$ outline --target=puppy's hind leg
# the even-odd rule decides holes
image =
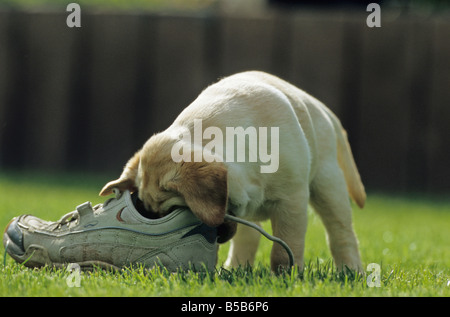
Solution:
[[[341,170],[336,162],[329,162],[320,168],[311,185],[311,204],[322,220],[326,229],[329,246],[337,268],[341,271],[347,267],[353,270],[362,271],[362,266],[358,249],[358,242],[352,226],[352,211],[344,177]]]

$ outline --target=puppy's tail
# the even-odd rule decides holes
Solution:
[[[343,128],[339,120],[331,111],[327,111],[333,124],[337,139],[337,155],[339,165],[343,172],[346,182],[348,191],[350,196],[357,205],[361,208],[363,208],[365,203],[366,198],[366,194],[364,186],[361,180],[360,175],[356,166],[348,140],[346,131]]]

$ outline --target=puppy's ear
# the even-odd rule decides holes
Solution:
[[[120,177],[116,180],[110,182],[105,185],[98,195],[105,196],[109,195],[113,192],[113,188],[117,188],[121,191],[129,190],[132,192],[137,190],[137,185],[135,184],[135,180],[137,175],[140,158],[140,150],[128,161]]]
[[[209,226],[215,227],[223,223],[225,214],[227,207],[227,169],[223,163],[215,162],[210,163],[204,162],[184,162],[181,166],[179,175],[175,179],[170,182],[170,187],[182,195],[186,203],[195,215],[203,222]]]
[[[134,180],[129,178],[123,178],[122,175],[119,179],[109,182],[105,185],[101,191],[100,190],[99,196],[107,196],[111,194],[112,194],[114,188],[118,189],[122,192],[126,190],[128,190],[131,192],[133,192],[137,190]]]
[[[232,221],[226,220],[226,221],[217,227],[217,234],[218,238],[217,243],[222,244],[230,240],[235,234],[237,230],[237,223]]]

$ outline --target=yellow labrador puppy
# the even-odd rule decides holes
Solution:
[[[356,237],[352,227],[352,211],[348,195],[362,208],[365,202],[366,194],[353,158],[346,134],[336,116],[321,102],[294,86],[274,76],[261,72],[253,71],[236,74],[223,79],[205,89],[178,117],[168,129],[151,137],[137,153],[127,163],[120,178],[105,185],[100,194],[109,195],[113,188],[136,190],[147,208],[163,215],[169,212],[176,206],[188,206],[199,219],[209,226],[223,226],[225,212],[257,222],[270,218],[274,235],[285,241],[293,251],[296,264],[302,268],[307,218],[307,206],[309,201],[320,216],[326,228],[330,248],[337,267],[362,270]],[[254,229],[239,225],[236,232],[223,233],[222,242],[233,236],[226,265],[235,266],[240,264],[253,263],[260,236]],[[273,270],[289,265],[288,255],[278,244],[274,244],[271,253],[271,265]]]

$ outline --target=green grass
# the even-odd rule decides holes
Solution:
[[[80,287],[69,287],[67,283],[70,273],[63,269],[46,268],[38,270],[29,269],[16,263],[8,256],[4,257],[4,247],[0,247],[0,296],[271,296],[450,296],[450,201],[442,198],[432,199],[415,195],[410,197],[402,196],[398,197],[369,193],[367,205],[363,210],[354,209],[354,225],[358,235],[363,264],[376,263],[381,266],[381,287],[368,287],[366,282],[367,276],[346,276],[336,273],[333,267],[322,224],[314,213],[310,211],[305,253],[306,265],[304,272],[295,271],[278,276],[270,273],[269,260],[271,242],[262,237],[255,266],[228,271],[219,266],[225,261],[228,245],[222,246],[219,252],[219,264],[216,274],[185,272],[172,274],[160,269],[146,271],[139,267],[114,273],[98,270],[81,273]],[[3,229],[12,217],[25,213],[30,213],[48,220],[57,220],[63,214],[72,210],[75,206],[88,200],[96,204],[104,201],[96,194],[109,177],[78,175],[47,175],[40,173],[0,173],[0,225]],[[270,232],[269,222],[263,225]]]

